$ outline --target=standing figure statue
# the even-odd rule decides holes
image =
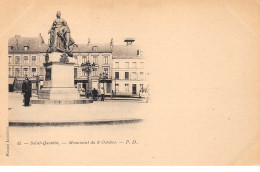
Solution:
[[[61,18],[61,13],[59,10],[56,15],[57,18],[54,20],[51,28],[49,32],[50,36],[49,50],[50,52],[55,51],[66,53],[69,55],[70,55],[72,50],[71,50],[70,46],[74,45],[75,42],[74,41],[71,37],[69,26],[68,26],[66,21],[65,20]]]

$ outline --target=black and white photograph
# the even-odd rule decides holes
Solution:
[[[256,0],[221,1],[183,0],[150,1],[140,0],[102,0],[98,1],[84,0],[43,1],[37,0],[2,0],[0,4],[1,8],[0,17],[1,31],[0,35],[1,77],[1,112],[0,154],[1,165],[57,165],[70,166],[74,165],[101,166],[108,165],[118,166],[203,165],[258,165],[260,161],[259,137],[260,125],[259,95],[260,77],[259,54],[260,3]]]

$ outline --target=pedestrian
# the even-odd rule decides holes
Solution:
[[[114,94],[113,89],[111,93],[111,98],[114,98]]]
[[[97,100],[99,100],[100,96],[100,89],[98,89],[97,92]]]
[[[101,88],[101,92],[100,90],[101,96],[101,101],[104,101],[105,93],[104,88]]]
[[[142,90],[140,90],[139,93],[139,98],[141,98],[141,94]]]
[[[31,81],[27,78],[29,77],[26,77],[22,85],[22,92],[24,96],[24,106],[27,107],[25,106],[30,106],[30,99],[32,95],[32,85]]]
[[[94,88],[92,92],[94,102],[95,101],[97,100],[97,90]]]
[[[86,90],[85,94],[86,92],[86,98],[89,98],[90,94],[90,91],[88,90]]]

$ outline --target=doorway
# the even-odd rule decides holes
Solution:
[[[132,94],[136,94],[136,84],[132,84]]]

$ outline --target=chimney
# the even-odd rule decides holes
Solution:
[[[90,43],[90,38],[88,38],[88,44],[87,44],[89,47]]]
[[[15,35],[16,40],[17,39],[22,37],[19,35]]]
[[[41,34],[42,33],[39,33],[40,45],[44,44],[45,43],[43,38]]]
[[[110,46],[112,50],[113,47],[113,37],[110,42]]]
[[[135,40],[132,38],[127,38],[123,41],[126,42],[127,47],[128,45],[132,45],[132,44]]]
[[[15,35],[16,45],[16,50],[18,50],[18,39],[22,37],[19,35]]]

